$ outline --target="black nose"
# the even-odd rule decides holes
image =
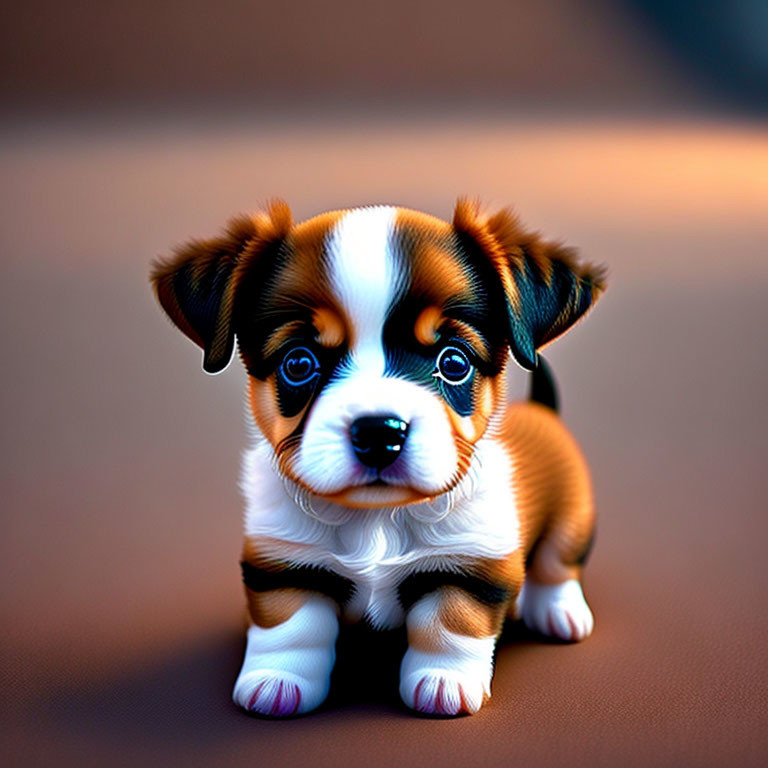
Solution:
[[[359,461],[369,467],[377,469],[382,469],[393,463],[399,455],[408,433],[408,423],[393,415],[377,415],[373,416],[360,417],[353,422],[350,428],[350,433],[353,450]]]

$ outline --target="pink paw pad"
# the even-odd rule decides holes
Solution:
[[[301,691],[297,684],[275,679],[266,679],[259,683],[248,701],[246,709],[251,712],[274,717],[282,717],[296,714],[301,703]]]

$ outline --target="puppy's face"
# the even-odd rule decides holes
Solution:
[[[396,506],[429,499],[453,488],[468,470],[475,445],[504,401],[503,373],[510,349],[524,368],[535,364],[535,349],[566,329],[593,301],[597,279],[573,264],[570,255],[524,232],[508,212],[486,218],[477,207],[463,202],[450,223],[414,211],[386,206],[327,213],[295,226],[285,205],[273,205],[268,214],[232,222],[226,238],[190,244],[172,261],[158,265],[155,276],[159,299],[177,325],[205,349],[205,369],[215,372],[227,364],[235,337],[248,374],[251,412],[260,431],[272,444],[280,473],[311,493],[351,507]]]
[[[402,504],[433,496],[452,488],[467,469],[473,445],[487,428],[488,420],[502,397],[501,374],[508,352],[503,327],[504,296],[491,265],[481,259],[474,264],[451,225],[421,214],[390,207],[372,207],[333,214],[297,226],[284,241],[265,290],[255,287],[243,290],[236,327],[241,355],[249,372],[252,413],[263,434],[272,442],[283,473],[312,492],[348,505],[372,506]]]

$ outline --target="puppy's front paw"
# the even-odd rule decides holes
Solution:
[[[427,714],[450,716],[476,713],[489,695],[485,690],[482,681],[459,673],[455,670],[428,669],[415,672],[401,681],[400,692],[404,703],[412,709]]]
[[[319,690],[320,686],[296,675],[290,675],[278,670],[255,670],[239,677],[233,693],[233,701],[248,712],[275,717],[284,717],[303,713],[315,708],[324,700],[327,690]]]
[[[317,595],[308,597],[302,606],[286,621],[271,627],[251,626],[248,631],[245,658],[233,692],[234,703],[250,712],[277,717],[306,713],[318,707],[328,695],[335,652],[334,647],[338,629],[335,604],[328,598]]]
[[[490,629],[493,617],[483,613],[486,608],[464,593],[451,588],[445,588],[427,595],[413,605],[407,616],[409,646],[403,658],[400,671],[400,697],[409,708],[430,715],[452,716],[476,713],[489,697],[496,635],[477,633],[478,617],[488,619]],[[446,626],[446,620],[452,627],[463,631],[454,631]],[[468,616],[475,620],[475,625],[468,622]]]
[[[594,626],[594,620],[590,609],[586,602],[579,582],[575,578],[556,585],[546,585],[527,579],[520,595],[519,602],[520,612],[525,623],[528,628],[549,636],[553,636],[565,641],[581,641],[590,635]]]

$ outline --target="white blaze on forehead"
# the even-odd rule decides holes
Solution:
[[[330,282],[333,292],[345,311],[353,327],[354,342],[350,351],[353,360],[358,368],[370,373],[383,374],[386,362],[382,339],[383,325],[395,294],[398,275],[391,241],[397,210],[390,205],[350,210],[338,221],[329,236],[327,243]]]

